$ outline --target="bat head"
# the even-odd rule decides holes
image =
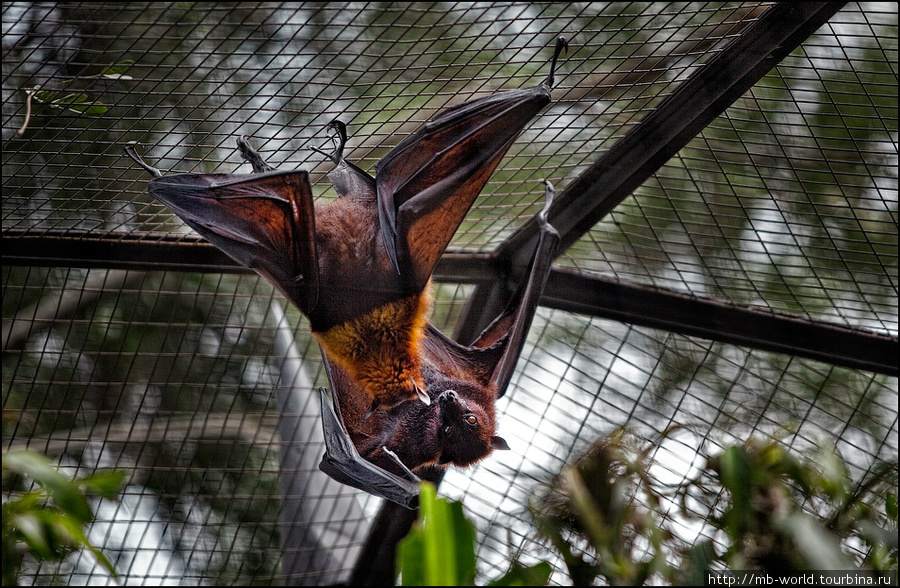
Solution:
[[[495,449],[509,449],[505,440],[494,434],[495,428],[493,406],[488,409],[476,400],[477,395],[466,395],[464,390],[447,389],[438,396],[438,412],[440,416],[437,433],[440,449],[439,465],[454,465],[460,467],[466,467],[484,458]]]

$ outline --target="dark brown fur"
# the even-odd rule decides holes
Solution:
[[[486,457],[495,449],[508,449],[506,442],[495,434],[494,393],[487,388],[474,382],[448,378],[426,365],[424,371],[426,387],[431,397],[431,404],[427,406],[419,402],[406,402],[390,410],[380,412],[371,418],[378,420],[369,427],[373,432],[360,440],[358,450],[363,457],[389,471],[402,475],[402,470],[383,451],[384,446],[394,452],[408,468],[413,469],[426,465],[467,467]]]
[[[328,173],[339,199],[315,207],[307,171],[279,172],[270,167],[242,138],[237,145],[254,174],[183,174],[167,176],[142,162],[131,146],[125,150],[155,178],[150,183],[150,194],[167,205],[188,224],[238,262],[263,274],[309,318],[312,330],[325,355],[333,391],[352,442],[360,455],[395,474],[403,471],[384,450],[392,450],[410,470],[425,465],[471,465],[507,443],[495,435],[494,403],[506,388],[532,318],[559,239],[545,219],[553,189],[548,186],[547,205],[538,217],[543,227],[531,269],[509,308],[468,347],[441,336],[428,322],[431,304],[430,278],[434,268],[475,199],[520,131],[549,102],[556,59],[567,43],[559,37],[548,77],[538,86],[500,92],[445,109],[394,148],[376,166],[376,178],[343,159],[346,126],[335,120],[335,169]],[[409,489],[385,490],[380,476],[364,466],[353,452],[341,448],[340,455],[325,456],[338,479],[405,503]],[[326,421],[326,440],[347,441],[338,417]]]

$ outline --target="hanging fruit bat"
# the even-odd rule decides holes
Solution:
[[[445,109],[395,147],[375,167],[375,178],[342,157],[347,137],[345,124],[334,120],[334,169],[327,174],[340,198],[315,208],[307,171],[276,171],[241,137],[237,143],[243,158],[251,164],[253,174],[165,174],[141,161],[130,142],[125,152],[153,176],[148,190],[202,236],[237,261],[263,275],[303,312],[323,353],[333,397],[330,402],[322,391],[326,453],[319,468],[337,480],[413,508],[418,495],[414,469],[427,465],[465,467],[508,445],[495,432],[494,403],[505,391],[536,309],[559,238],[545,218],[554,191],[547,183],[545,208],[537,216],[542,233],[528,274],[507,309],[468,347],[449,340],[428,322],[432,302],[430,274],[465,215],[513,141],[535,115],[549,103],[557,57],[568,43],[559,37],[548,77],[538,86],[500,92]]]
[[[418,500],[418,477],[410,470],[421,465],[466,467],[485,457],[494,449],[509,449],[504,439],[495,435],[494,403],[505,391],[524,343],[558,247],[559,235],[547,221],[546,215],[553,198],[553,187],[546,181],[546,204],[537,216],[540,237],[527,275],[506,309],[482,333],[472,345],[464,346],[447,338],[431,325],[427,325],[421,351],[424,377],[430,403],[405,402],[370,417],[366,412],[366,399],[347,372],[326,359],[327,372],[335,394],[330,401],[324,387],[320,390],[327,451],[320,464],[322,470],[338,481],[389,499],[408,508],[415,508]]]

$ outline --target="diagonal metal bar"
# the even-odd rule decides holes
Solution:
[[[560,253],[564,251],[625,198],[710,122],[842,7],[845,3],[791,3],[783,2],[770,9],[727,48],[709,62],[681,86],[639,125],[599,159],[560,194],[550,212],[550,221],[562,235]],[[497,280],[477,288],[456,330],[456,340],[469,341],[505,306],[510,294]],[[384,506],[371,536],[356,565],[356,569],[377,568],[378,562],[371,559],[376,541],[381,555],[392,554],[396,546],[387,542],[405,535],[413,520],[391,521],[395,509]],[[511,267],[524,268],[538,238],[536,222],[529,222],[496,252],[500,261],[508,261]],[[383,569],[382,574],[371,575],[365,579],[369,583],[391,583],[395,578]],[[391,531],[387,534],[381,533],[383,524]],[[548,287],[554,282],[551,275]]]
[[[549,213],[549,220],[561,235],[560,254],[566,250],[645,181],[692,139],[842,7],[846,2],[781,2],[767,11],[722,52],[713,57],[625,136],[597,159],[594,164],[575,179],[558,195]],[[496,252],[503,259],[510,259],[513,267],[524,267],[537,239],[537,224],[531,221],[510,237]]]
[[[561,235],[560,253],[566,250],[620,203],[676,153],[843,6],[845,2],[794,3],[782,2],[769,9],[739,37],[685,81],[636,127],[597,159],[593,164],[558,194],[549,213],[549,220]],[[471,304],[458,322],[457,333],[460,340],[471,340],[503,308],[510,293],[496,282],[478,288],[473,297],[477,304]],[[496,265],[511,273],[521,273],[537,241],[537,224],[532,220],[524,225],[498,248]]]
[[[697,71],[634,128],[558,194],[549,213],[549,220],[561,235],[560,253],[566,250],[627,197],[693,138],[843,6],[845,2],[796,3],[782,2],[767,10],[756,23],[746,28],[739,37]],[[510,293],[496,282],[479,287],[472,298],[478,302],[469,306],[456,327],[459,340],[471,340],[503,308]],[[537,224],[532,220],[524,225],[497,249],[497,266],[513,274],[521,273],[537,241]]]

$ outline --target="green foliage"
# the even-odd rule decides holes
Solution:
[[[32,96],[35,101],[46,104],[53,107],[69,110],[80,114],[97,115],[104,114],[108,109],[100,103],[89,101],[89,97],[85,94],[81,93],[68,93],[61,95],[61,92],[50,90],[35,91]]]
[[[812,569],[865,569],[884,571],[897,569],[896,516],[891,516],[889,504],[896,498],[897,463],[884,463],[874,468],[860,483],[853,485],[845,461],[834,447],[820,443],[807,456],[794,456],[778,441],[761,442],[752,439],[740,446],[727,447],[721,454],[709,458],[707,468],[685,488],[682,503],[684,514],[697,520],[704,519],[726,533],[731,542],[719,557],[728,569],[759,569],[773,572]],[[708,497],[722,489],[729,499],[720,515],[716,515],[708,500],[709,513],[691,513],[684,505],[692,490]],[[844,547],[848,542],[860,540],[866,545],[862,556],[853,557]],[[886,505],[883,514],[875,508],[880,503]]]
[[[113,565],[99,550],[90,544],[83,530],[84,525],[92,521],[93,517],[86,495],[90,494],[112,499],[118,495],[125,482],[125,473],[118,471],[101,471],[84,478],[74,480],[62,475],[47,457],[28,451],[13,451],[3,455],[2,466],[4,490],[19,476],[31,478],[39,485],[38,489],[17,493],[18,497],[2,503],[2,578],[4,586],[16,584],[25,551],[40,559],[57,560],[64,558],[70,551],[87,548],[112,575],[116,575]]]
[[[434,487],[427,483],[422,483],[420,493],[420,519],[398,548],[398,565],[404,586],[430,585],[435,586],[474,585],[475,555],[474,551],[475,533],[474,527],[464,516],[461,503],[437,499]]]
[[[898,566],[896,463],[881,463],[857,484],[852,483],[846,463],[836,448],[821,444],[804,456],[793,455],[779,440],[760,441],[752,439],[711,456],[698,476],[664,493],[652,473],[652,455],[662,438],[648,444],[621,430],[597,441],[580,459],[562,469],[529,504],[536,529],[558,553],[573,585],[594,585],[599,579],[611,585],[640,585],[651,581],[682,585],[703,585],[710,574],[730,570],[759,570],[774,575],[821,569],[896,571]],[[461,503],[438,499],[432,485],[422,484],[420,520],[399,547],[397,565],[403,585],[473,585],[475,574],[475,530],[464,516]],[[527,567],[516,561],[502,578],[489,583],[493,586],[547,585],[553,568],[546,561]],[[691,546],[671,529],[667,511],[679,503],[681,520],[709,525],[726,539],[716,543],[703,537]],[[847,547],[856,543],[855,554]]]
[[[823,478],[824,484],[816,486],[813,472],[787,453],[783,447],[774,443],[759,445],[751,441],[743,446],[729,447],[720,455],[710,459],[708,473],[717,474],[719,481],[731,499],[722,516],[714,520],[715,525],[728,534],[731,544],[722,557],[732,570],[759,567],[766,569],[802,569],[810,563],[812,568],[826,569],[836,564],[843,569],[850,569],[853,563],[841,551],[836,539],[816,530],[809,515],[804,513],[792,502],[790,488],[785,482],[795,482],[806,496],[825,486],[838,486],[837,479]],[[839,476],[846,472],[834,472]]]
[[[548,584],[550,576],[552,572],[552,567],[548,562],[543,562],[530,566],[526,566],[514,561],[509,571],[502,577],[489,583],[488,586],[543,586]]]
[[[852,484],[844,458],[832,447],[818,446],[808,456],[797,457],[777,440],[762,442],[752,440],[709,457],[705,468],[696,477],[666,494],[656,489],[664,486],[652,478],[650,455],[657,443],[641,443],[620,431],[597,442],[585,455],[554,478],[530,507],[535,526],[559,554],[574,585],[591,585],[599,578],[610,584],[642,584],[653,579],[679,584],[701,584],[712,570],[761,570],[775,575],[817,569],[897,570],[896,462],[875,467],[859,484]],[[662,505],[680,504],[682,521],[711,525],[724,539],[719,542],[703,539],[690,546],[670,529]],[[851,552],[848,544],[864,545]]]
[[[635,441],[621,431],[596,442],[587,453],[573,464],[566,465],[541,496],[530,504],[531,514],[539,533],[549,539],[562,558],[574,585],[590,585],[599,576],[611,584],[642,584],[655,573],[667,576],[663,544],[672,540],[671,534],[665,530],[655,508],[637,508],[642,503],[654,507],[659,507],[660,498],[653,489],[648,473],[650,446],[641,449]],[[634,499],[640,495],[640,503]],[[645,552],[648,557],[639,556]]]
[[[420,518],[409,534],[398,546],[397,566],[403,586],[473,586],[476,569],[475,546],[476,537],[474,526],[465,517],[461,503],[437,498],[434,486],[428,483],[422,483],[420,493]],[[546,561],[533,566],[525,566],[515,562],[507,574],[489,585],[496,586],[546,585],[552,569]]]

